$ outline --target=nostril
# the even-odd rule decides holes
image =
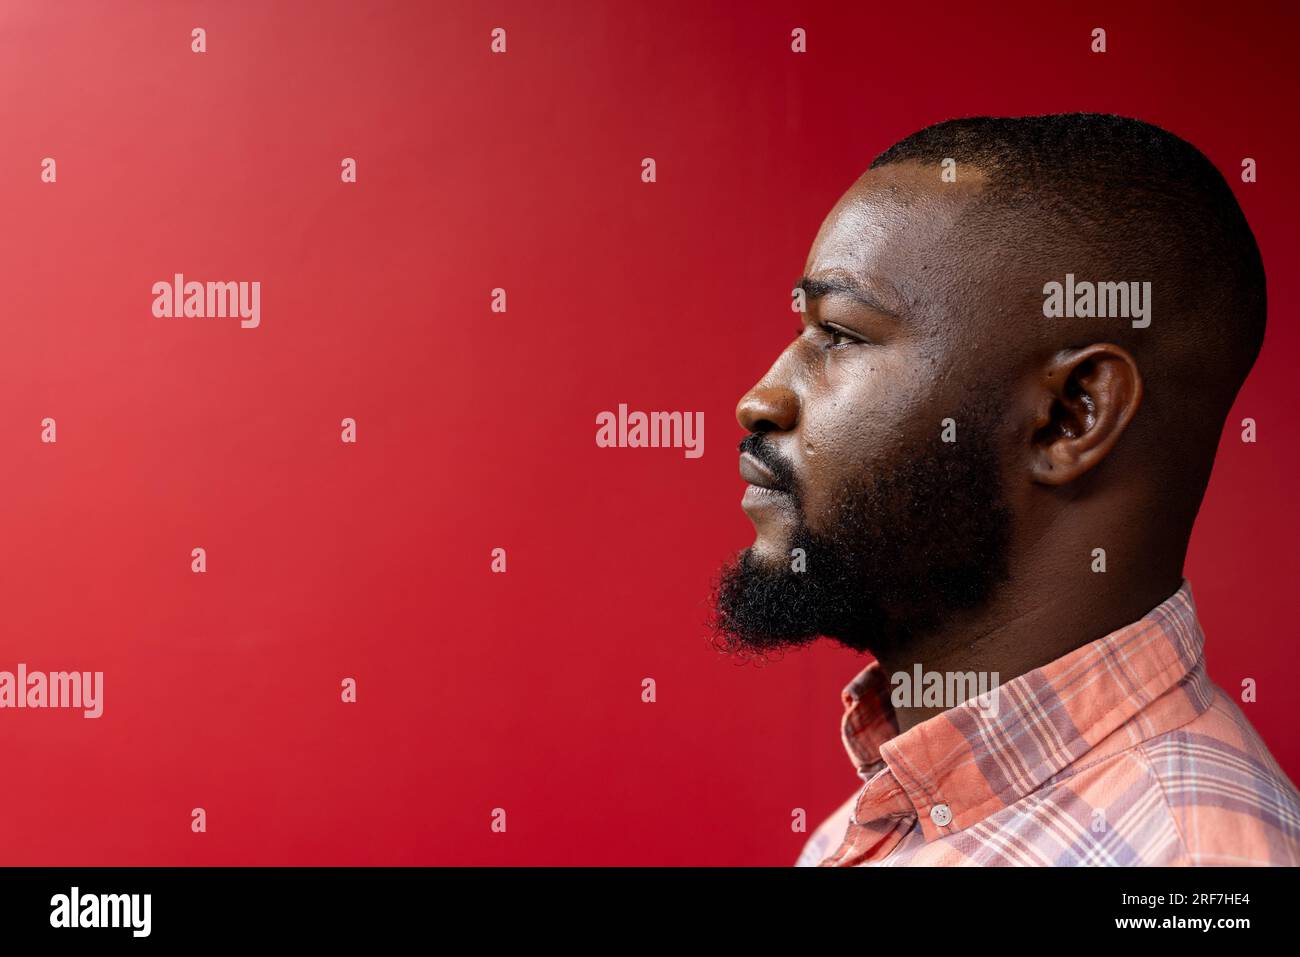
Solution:
[[[798,419],[798,402],[793,393],[786,389],[760,385],[745,396],[737,406],[737,420],[748,432],[760,433],[791,430]]]

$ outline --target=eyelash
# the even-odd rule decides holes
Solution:
[[[814,327],[830,341],[821,347],[825,351],[837,350],[847,345],[861,344],[862,340],[857,339],[841,330],[824,323],[819,323]],[[801,325],[798,330],[798,334],[802,335],[805,330]],[[844,341],[838,343],[834,341],[837,336]]]

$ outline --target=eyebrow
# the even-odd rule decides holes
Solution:
[[[805,276],[798,281],[795,288],[802,289],[810,302],[832,293],[846,294],[862,305],[873,310],[894,318],[901,318],[897,311],[886,306],[872,289],[847,276],[831,275],[823,279],[815,279]]]

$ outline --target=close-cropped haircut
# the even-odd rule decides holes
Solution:
[[[948,159],[980,170],[988,181],[979,200],[963,215],[1005,242],[1040,248],[1051,246],[1087,249],[1091,261],[1104,263],[1111,275],[1088,279],[1164,278],[1159,305],[1165,333],[1198,343],[1195,351],[1222,359],[1234,393],[1254,363],[1263,341],[1266,312],[1265,275],[1256,239],[1228,183],[1209,159],[1190,143],[1150,123],[1109,113],[1067,113],[1024,117],[972,117],[936,123],[905,138],[875,157],[871,169],[908,160],[937,165]]]

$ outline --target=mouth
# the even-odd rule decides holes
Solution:
[[[788,490],[781,485],[771,469],[751,454],[747,452],[741,454],[739,460],[739,469],[741,477],[751,485],[761,489],[788,494]]]
[[[792,497],[789,490],[781,484],[771,469],[748,452],[741,454],[739,460],[740,475],[748,484],[742,500],[742,506],[747,512],[772,507],[791,507]]]

